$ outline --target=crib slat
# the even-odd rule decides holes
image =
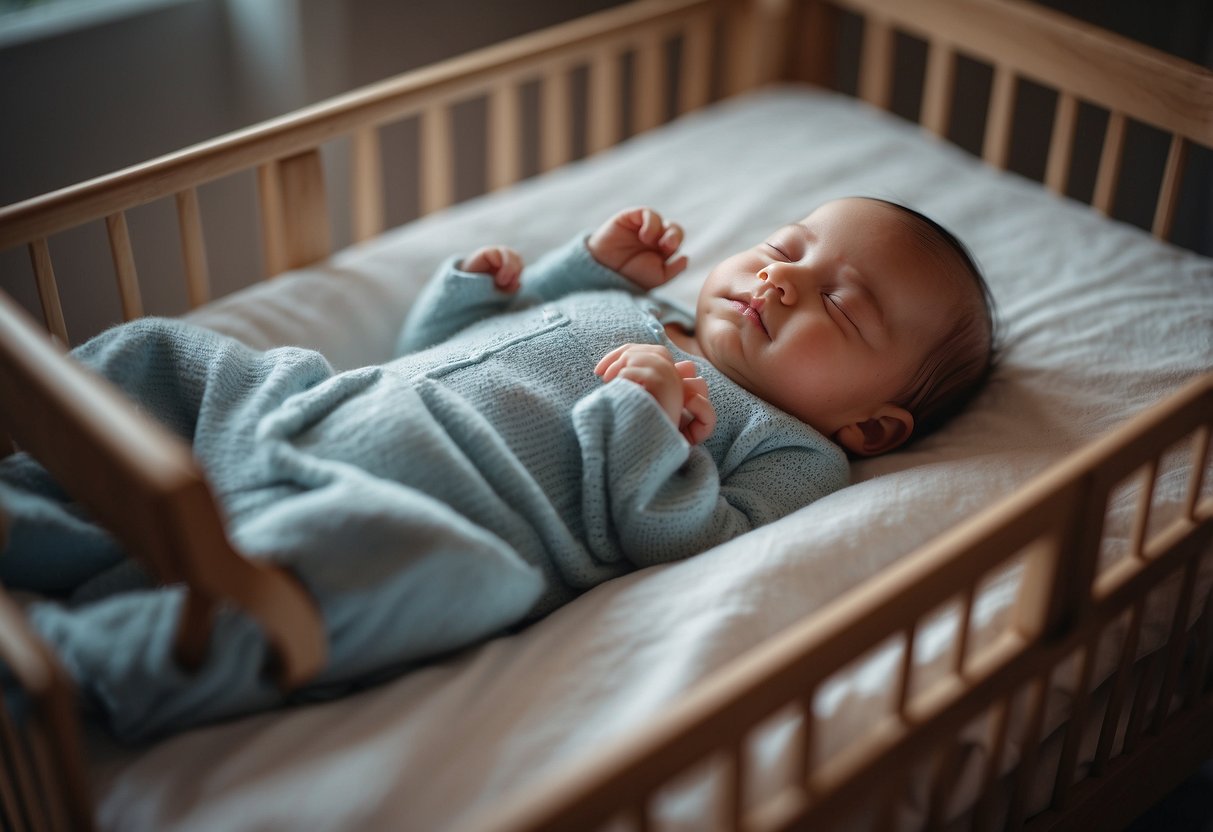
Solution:
[[[30,242],[29,247],[45,324],[50,332],[65,345],[70,344],[63,315],[59,293],[47,242],[45,238],[40,238]]]
[[[969,585],[966,589],[962,600],[961,617],[958,629],[956,649],[953,658],[953,665],[952,672],[961,677],[964,673],[968,650],[973,609],[975,599],[976,589],[974,585]]]
[[[508,79],[494,86],[488,101],[488,117],[489,131],[487,144],[488,152],[487,157],[488,185],[491,191],[503,188],[515,182],[520,178],[521,166],[520,161],[521,139],[520,97],[518,84]]]
[[[381,233],[384,227],[384,204],[382,158],[378,128],[371,126],[354,131],[351,149],[351,187],[352,233],[355,242],[361,242],[372,238]]]
[[[954,737],[946,741],[945,746],[938,754],[932,775],[932,786],[929,794],[926,827],[930,829],[940,829],[944,821],[946,808],[956,785],[955,776],[961,755],[959,741]]]
[[[991,727],[991,736],[990,749],[982,775],[981,787],[977,803],[974,810],[974,832],[983,832],[991,827],[994,791],[999,776],[1006,738],[1008,732],[1010,704],[1009,695],[997,701],[990,713]]]
[[[1182,136],[1176,134],[1172,136],[1152,225],[1152,235],[1165,240],[1170,234],[1180,190],[1182,175],[1186,162],[1188,143]]]
[[[1199,558],[1191,557],[1185,566],[1182,586],[1178,597],[1165,652],[1165,667],[1158,699],[1149,729],[1151,733],[1156,734],[1160,732],[1169,714],[1170,701],[1178,683],[1182,662],[1188,646],[1187,627],[1193,596]]]
[[[446,106],[439,104],[427,108],[422,115],[420,153],[421,212],[427,214],[445,208],[453,202],[453,161],[451,141],[451,114]]]
[[[615,49],[609,46],[598,51],[590,65],[588,149],[591,154],[601,151],[617,143],[621,137],[620,100],[620,70]]]
[[[955,55],[951,48],[942,42],[931,42],[929,49],[925,79],[921,121],[924,127],[939,136],[946,136],[950,114],[955,63]]]
[[[799,744],[800,753],[795,756],[794,764],[796,768],[793,777],[793,783],[798,787],[802,788],[809,794],[813,794],[811,775],[813,768],[814,746],[814,731],[816,719],[813,704],[816,693],[815,689],[806,693],[801,700],[800,705],[801,718],[797,732],[798,736],[795,742]]]
[[[1144,668],[1138,682],[1125,731],[1122,754],[1129,754],[1136,748],[1144,730],[1150,695],[1154,682],[1162,667],[1162,653],[1157,651],[1146,657]]]
[[[287,267],[286,262],[282,208],[281,180],[277,163],[273,161],[257,166],[258,197],[261,226],[265,277],[271,277],[285,271]]]
[[[1090,688],[1095,655],[1100,635],[1097,632],[1083,648],[1075,700],[1065,730],[1065,737],[1055,780],[1051,804],[1052,808],[1062,810],[1069,796],[1069,789],[1073,783],[1078,751],[1081,741],[1090,699]]]
[[[1144,598],[1138,598],[1131,608],[1129,624],[1122,647],[1120,660],[1114,679],[1112,691],[1109,697],[1102,723],[1095,756],[1090,769],[1091,776],[1100,776],[1106,767],[1119,729],[1120,716],[1129,687],[1132,664],[1135,658],[1142,620]]]
[[[570,86],[568,68],[561,63],[548,68],[542,79],[542,109],[541,166],[543,171],[548,171],[566,164],[571,158],[571,135]]]
[[[663,41],[658,30],[649,30],[641,39],[636,50],[635,79],[633,101],[633,131],[639,133],[659,126],[662,121],[664,99],[663,68]]]
[[[123,313],[124,321],[142,316],[143,310],[135,263],[131,246],[127,224],[124,211],[107,216],[106,221],[107,229]]]
[[[58,773],[52,763],[52,755],[47,737],[39,724],[34,723],[27,732],[40,794],[44,823],[43,828],[54,830],[70,830],[64,804],[55,798],[54,786],[58,780]]]
[[[1202,425],[1194,434],[1191,462],[1191,466],[1184,506],[1184,517],[1192,522],[1196,522],[1196,508],[1203,486],[1203,476],[1208,460],[1211,434],[1213,430],[1209,425]]]
[[[1100,157],[1092,203],[1093,207],[1106,215],[1111,213],[1120,171],[1126,120],[1123,113],[1112,111],[1109,115],[1104,142]]]
[[[892,30],[887,21],[870,13],[864,21],[858,91],[861,99],[883,109],[888,109],[890,102],[892,64],[894,43]]]
[[[1213,592],[1206,596],[1201,618],[1197,628],[1198,638],[1198,647],[1192,665],[1192,676],[1185,700],[1185,707],[1191,708],[1198,702],[1204,692],[1205,677],[1209,664],[1210,656],[1213,651]]]
[[[1058,194],[1065,194],[1068,184],[1077,112],[1077,101],[1073,95],[1063,91],[1059,91],[1048,149],[1045,185]]]
[[[1158,459],[1154,458],[1145,466],[1144,479],[1138,499],[1131,536],[1131,552],[1136,558],[1141,559],[1145,557],[1144,548],[1145,536],[1148,528],[1152,498],[1158,470]]]
[[[680,58],[680,79],[677,112],[681,114],[700,108],[708,103],[710,93],[709,89],[711,73],[711,18],[701,14],[689,22],[684,33]]]
[[[1031,683],[1031,707],[1030,714],[1022,735],[1020,759],[1016,767],[1015,784],[1008,813],[1007,829],[1019,829],[1022,825],[1027,809],[1028,793],[1035,778],[1037,761],[1049,680],[1053,668],[1048,668],[1040,673]]]
[[[319,150],[313,149],[278,161],[282,197],[283,235],[287,268],[299,268],[327,257],[331,250],[330,234],[322,162]]]
[[[182,243],[186,277],[188,301],[192,309],[208,301],[210,295],[208,270],[196,188],[189,188],[178,193],[176,197],[177,211]]]
[[[917,626],[916,624],[909,627],[905,632],[905,643],[899,673],[895,703],[896,712],[902,719],[906,719],[906,710],[909,697],[913,671],[914,650]]]
[[[1006,169],[1010,143],[1010,135],[1015,102],[1016,78],[1013,72],[1005,66],[995,65],[994,76],[983,143],[982,157],[988,163],[1000,169]]]

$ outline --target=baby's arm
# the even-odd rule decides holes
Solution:
[[[422,349],[444,340],[478,320],[505,310],[512,304],[518,288],[523,267],[522,257],[515,250],[502,246],[491,246],[478,249],[462,261],[451,258],[425,286],[407,316],[397,345],[396,355],[401,355]]]

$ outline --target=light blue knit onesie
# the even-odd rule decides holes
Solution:
[[[294,348],[255,352],[225,337],[176,321],[148,319],[112,329],[76,350],[77,357],[110,379],[192,445],[225,512],[232,543],[250,557],[274,560],[291,568],[319,601],[330,642],[328,665],[305,695],[326,695],[506,631],[542,615],[600,582],[640,567],[685,558],[778,518],[845,484],[848,466],[841,450],[804,424],[746,392],[701,359],[684,354],[666,338],[660,318],[669,310],[591,258],[580,236],[526,269],[519,294],[501,293],[487,276],[461,272],[452,259],[424,289],[401,332],[401,357],[389,363],[336,374],[316,352]],[[281,703],[283,697],[262,674],[268,650],[256,626],[236,609],[220,613],[205,666],[185,675],[171,661],[171,638],[184,593],[178,588],[153,589],[129,580],[133,565],[27,457],[0,462],[0,502],[13,520],[10,545],[0,557],[0,577],[6,585],[58,594],[61,599],[33,604],[29,617],[118,736],[132,741]],[[624,380],[603,384],[592,369],[606,352],[625,342],[660,343],[698,364],[719,419],[707,443],[691,447],[645,390]]]

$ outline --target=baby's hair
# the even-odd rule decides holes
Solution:
[[[872,198],[899,211],[908,220],[907,225],[928,247],[957,261],[972,284],[973,294],[954,314],[952,324],[931,348],[917,372],[895,401],[914,416],[913,441],[936,430],[967,406],[983,388],[993,371],[996,352],[996,319],[994,301],[986,281],[971,252],[955,235],[930,217],[904,205],[884,199]]]

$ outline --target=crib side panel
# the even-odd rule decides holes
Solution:
[[[623,813],[646,829],[663,788],[690,770],[715,763],[725,771],[721,826],[727,829],[831,828],[863,806],[876,806],[876,816],[891,823],[911,778],[930,770],[928,815],[938,821],[949,816],[950,768],[959,757],[958,736],[974,722],[986,721],[995,735],[973,819],[976,828],[986,828],[996,805],[1008,829],[1020,828],[1029,808],[1028,788],[1037,774],[1050,680],[1081,658],[1071,721],[1084,725],[1092,680],[1092,650],[1104,638],[1112,638],[1123,659],[1114,677],[1096,764],[1114,775],[1149,763],[1158,782],[1176,783],[1190,763],[1192,738],[1213,732],[1213,702],[1206,670],[1180,674],[1185,656],[1208,653],[1209,602],[1195,593],[1200,567],[1213,541],[1213,498],[1200,496],[1213,428],[1213,375],[1207,375],[1087,449],[1047,471],[1015,494],[933,541],[805,621],[735,660],[677,704],[647,734],[628,737],[536,794],[526,794],[482,828],[501,830],[594,829]],[[1104,519],[1112,489],[1129,474],[1154,467],[1165,452],[1186,442],[1189,489],[1186,510],[1146,536],[1113,567],[1097,570]],[[885,718],[875,719],[840,750],[821,756],[812,738],[822,731],[813,710],[814,697],[825,681],[864,654],[892,643],[903,657]],[[746,798],[747,746],[751,733],[775,714],[790,712],[799,722],[795,754],[801,764],[774,797],[758,802]],[[929,617],[950,604],[959,606],[961,626],[949,671],[919,680],[912,659],[915,641]],[[1004,628],[977,643],[968,637],[980,586],[1011,569],[1017,575],[1016,604]],[[1075,748],[1071,740],[1057,765],[1051,810],[1037,824],[1073,811],[1112,819],[1107,798],[1092,797],[1090,783],[1075,783]],[[1173,625],[1165,643],[1140,666],[1142,608],[1168,583],[1180,587],[1167,608]],[[1149,514],[1152,482],[1145,482],[1140,512]]]

